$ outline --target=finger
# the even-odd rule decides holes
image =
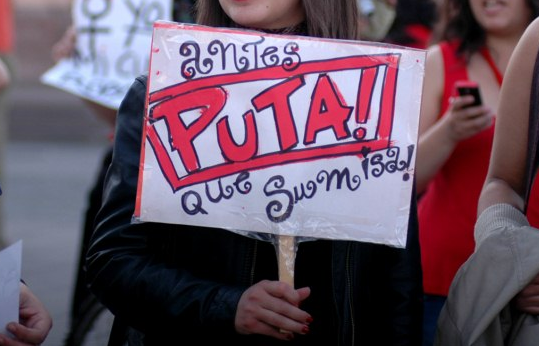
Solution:
[[[247,289],[239,300],[235,323],[237,331],[243,334],[262,333],[276,337],[282,340],[288,340],[289,336],[285,334],[292,332],[302,334],[308,333],[308,323],[313,320],[308,313],[298,308],[299,303],[310,294],[310,289],[306,288],[296,290],[286,283],[275,281],[262,281]],[[286,330],[288,333],[281,333],[280,330]]]
[[[278,316],[293,320],[303,324],[307,321],[310,316],[308,313],[302,310],[295,304],[293,304],[283,298],[278,298],[273,296],[269,296],[260,302],[260,306],[263,310],[261,311],[270,312]],[[279,326],[266,318],[265,321],[269,323],[274,326]],[[273,315],[264,314],[263,316],[266,317],[270,316],[273,317]]]
[[[300,303],[310,296],[311,291],[309,287],[305,287],[297,290],[297,291],[299,298]]]
[[[262,301],[261,306],[268,311],[273,312],[285,318],[295,322],[293,331],[295,331],[302,326],[309,323],[313,320],[310,314],[299,308],[299,304],[310,295],[310,288],[303,288],[300,290],[281,290],[282,287],[274,286],[272,287],[276,290],[268,292],[271,294],[266,299]],[[273,322],[269,322],[269,324],[275,326],[283,328],[284,327]]]
[[[474,102],[474,98],[470,95],[465,95],[467,96],[455,96],[450,98],[449,101],[450,105],[453,110],[459,110],[465,108],[470,105]]]
[[[460,99],[459,106],[462,108],[481,107],[481,105],[477,106],[472,106],[476,101],[473,95],[466,95],[458,98]]]
[[[22,342],[8,337],[8,336],[0,334],[0,346],[34,346],[31,344]]]
[[[290,305],[286,303],[290,309],[285,308],[282,310],[278,307],[274,307],[267,309],[262,309],[259,314],[258,317],[260,321],[279,330],[301,334],[306,334],[310,331],[308,326],[312,319],[308,313]]]
[[[534,284],[526,286],[519,294],[519,297],[526,297],[539,296],[539,286]]]
[[[458,109],[455,109],[453,113],[455,118],[465,121],[473,120],[481,118],[490,118],[490,116],[489,112],[485,110],[483,106],[469,106],[471,107],[466,107]]]
[[[529,306],[518,306],[517,304],[518,309],[522,312],[533,315],[539,315],[539,306],[535,305]]]
[[[35,345],[43,342],[46,337],[47,333],[43,331],[46,329],[43,325],[42,327],[43,322],[39,321],[31,327],[27,327],[21,324],[12,322],[8,324],[7,329],[19,340],[26,343]]]
[[[531,296],[527,296],[519,295],[516,299],[520,306],[538,306],[539,308],[539,296],[535,295]]]
[[[539,297],[538,295],[528,296],[523,295],[525,294],[520,293],[515,299],[515,304],[518,309],[524,311],[529,311],[530,309],[539,308]]]
[[[463,118],[455,125],[455,129],[456,133],[460,134],[460,139],[467,138],[480,132],[488,128],[492,125],[492,118],[487,114],[482,114],[474,117]]]
[[[268,325],[264,323],[260,323],[258,334],[266,335],[277,339],[285,341],[294,339],[294,335],[292,332],[280,329],[276,329],[275,327]]]
[[[492,117],[487,113],[483,113],[481,114],[480,114],[474,118],[470,119],[471,121],[472,126],[478,131],[484,130],[492,125]]]
[[[298,291],[288,284],[280,281],[272,281],[267,283],[266,289],[268,293],[272,296],[277,298],[286,300],[288,302],[293,305],[298,306],[301,301]]]
[[[241,334],[258,334],[270,336],[282,340],[291,340],[293,336],[291,331],[282,332],[274,325],[285,325],[278,320],[284,318],[271,311],[261,308],[252,309],[252,306],[249,310],[239,307],[235,322],[236,330]]]

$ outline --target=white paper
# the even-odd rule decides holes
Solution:
[[[63,59],[40,78],[43,83],[53,86],[113,109],[117,109],[129,87],[136,77],[148,71],[151,38],[153,21],[160,19],[170,19],[172,14],[171,0],[129,0],[119,1],[87,0],[75,0],[73,4],[73,20],[77,32],[76,53],[73,57]]]
[[[21,273],[22,251],[22,240],[17,241],[17,242],[1,251],[0,252],[0,333],[11,335],[6,329],[6,325],[11,322],[19,322],[19,305],[20,285]]]

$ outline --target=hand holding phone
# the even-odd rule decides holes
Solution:
[[[463,96],[470,95],[474,96],[474,102],[466,106],[467,107],[478,106],[482,104],[482,100],[480,92],[478,83],[471,81],[466,81],[458,81],[455,83],[455,87],[459,96]]]

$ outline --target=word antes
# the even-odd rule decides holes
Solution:
[[[298,67],[301,62],[301,58],[298,53],[299,45],[295,42],[289,42],[282,46],[282,51],[276,46],[269,46],[261,47],[265,40],[263,36],[256,41],[243,44],[240,46],[233,42],[225,45],[221,40],[213,40],[207,46],[207,57],[203,56],[199,43],[192,41],[187,41],[181,45],[179,51],[180,55],[188,58],[183,60],[181,66],[181,74],[186,79],[190,79],[195,78],[199,74],[206,75],[214,72],[215,63],[214,56],[219,63],[220,71],[227,71],[227,62],[231,60],[236,72],[242,72],[252,69],[277,66],[282,66],[283,69],[291,71]]]

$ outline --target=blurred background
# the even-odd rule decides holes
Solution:
[[[54,320],[54,326],[44,346],[60,346],[65,337],[68,326],[68,316],[78,257],[86,199],[108,141],[109,129],[105,123],[90,113],[79,98],[60,90],[41,84],[38,78],[52,66],[51,48],[60,38],[71,21],[70,0],[14,0],[15,12],[15,82],[8,95],[9,107],[7,121],[8,133],[6,155],[3,165],[2,197],[4,233],[2,237],[5,243],[11,244],[19,239],[23,240],[22,277],[48,308]],[[110,317],[105,313],[85,342],[89,345],[106,345]]]

